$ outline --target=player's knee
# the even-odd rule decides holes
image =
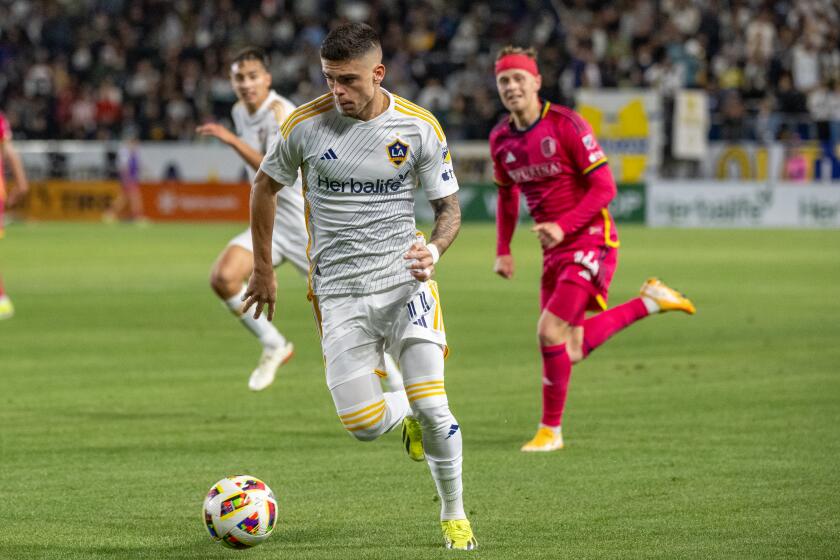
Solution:
[[[381,432],[375,429],[371,428],[366,428],[353,431],[349,430],[348,431],[356,440],[364,442],[368,442],[376,440],[381,434]]]
[[[432,434],[448,430],[453,424],[457,424],[448,406],[448,402],[445,399],[432,406],[416,407],[412,407],[412,414],[419,422],[424,433]]]
[[[226,299],[232,297],[238,293],[241,288],[242,278],[235,278],[235,275],[223,267],[215,266],[211,271],[209,281],[211,288],[218,296]]]
[[[384,422],[381,420],[370,425],[358,426],[351,426],[345,425],[345,429],[358,441],[367,442],[374,441],[385,432],[385,427]]]
[[[571,340],[571,331],[568,324],[564,322],[560,323],[550,323],[545,321],[541,321],[538,326],[538,330],[537,334],[539,343],[542,347],[566,344]]]
[[[581,345],[576,343],[574,340],[570,340],[566,346],[566,351],[568,356],[571,363],[577,363],[583,360],[585,356],[584,357],[583,351]]]

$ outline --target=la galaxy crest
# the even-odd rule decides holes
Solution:
[[[398,138],[393,142],[386,146],[388,157],[391,162],[396,167],[400,167],[405,162],[408,157],[410,146]]]

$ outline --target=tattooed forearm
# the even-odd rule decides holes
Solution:
[[[456,194],[451,195],[440,199],[430,201],[435,215],[435,223],[430,242],[433,242],[438,249],[440,254],[444,253],[454,240],[459,231],[461,222],[461,214],[459,202]]]

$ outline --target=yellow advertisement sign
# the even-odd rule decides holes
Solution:
[[[121,190],[119,181],[83,181],[50,180],[32,182],[30,189],[18,212],[26,219],[41,220],[100,221],[104,212],[111,207]]]
[[[617,182],[641,182],[649,170],[654,172],[659,164],[662,133],[661,111],[659,95],[654,92],[645,90],[610,91],[598,90],[579,90],[577,101],[577,111],[589,122],[608,158]]]

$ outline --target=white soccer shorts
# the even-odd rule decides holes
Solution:
[[[294,221],[291,227],[288,220],[278,214],[275,218],[272,240],[272,263],[275,268],[286,261],[290,262],[304,275],[308,274],[309,268],[308,259],[306,255],[306,249],[308,242],[308,237]],[[253,246],[250,228],[231,239],[227,246],[239,246],[253,253]]]
[[[439,345],[446,351],[446,339],[439,293],[436,282],[430,280],[426,282],[411,282],[386,291],[362,296],[342,295],[331,295],[319,296],[316,303],[320,312],[323,351],[326,365],[326,380],[329,389],[382,368],[383,351],[398,358],[406,341],[413,340],[424,340]]]

